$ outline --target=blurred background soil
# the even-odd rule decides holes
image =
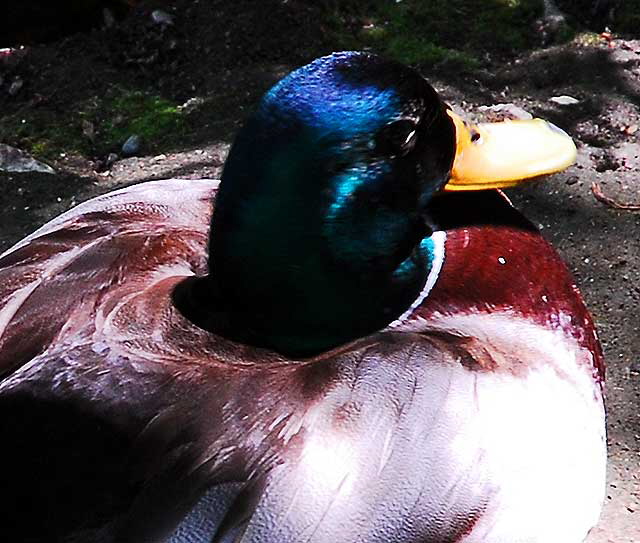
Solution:
[[[452,106],[473,121],[521,116],[526,112],[552,121],[573,136],[579,148],[578,162],[566,172],[509,192],[516,205],[543,230],[569,263],[596,320],[608,362],[607,397],[610,462],[606,503],[601,521],[589,537],[589,543],[631,543],[640,541],[640,177],[640,40],[635,39],[640,23],[640,1],[453,0],[413,1],[194,0],[175,1],[95,0],[44,2],[7,0],[9,16],[0,21],[0,142],[21,149],[54,168],[55,173],[0,172],[0,252],[49,219],[77,203],[122,186],[152,179],[219,177],[234,132],[264,91],[293,68],[334,50],[369,49],[417,67]]]

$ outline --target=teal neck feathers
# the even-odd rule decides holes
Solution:
[[[249,119],[235,141],[226,164],[214,212],[210,245],[210,284],[218,306],[230,324],[230,335],[246,342],[268,347],[290,355],[310,355],[377,331],[402,315],[421,294],[434,261],[434,245],[425,208],[433,193],[447,181],[454,150],[454,130],[435,91],[413,70],[360,53],[343,53],[320,59],[285,78],[265,96],[257,112]]]

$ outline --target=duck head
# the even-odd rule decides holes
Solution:
[[[310,355],[380,330],[410,309],[436,279],[442,259],[442,247],[427,209],[432,196],[449,185],[451,189],[478,188],[483,184],[472,148],[479,132],[456,117],[422,76],[408,67],[366,53],[346,52],[323,57],[291,73],[270,90],[238,134],[226,162],[212,220],[207,288],[219,322],[225,322],[225,334],[248,343],[272,348],[288,355]],[[491,175],[490,187],[510,185],[518,174],[510,170]],[[532,169],[520,177],[549,173]],[[574,158],[564,156],[563,160],[569,164]],[[485,166],[494,171],[500,164]]]

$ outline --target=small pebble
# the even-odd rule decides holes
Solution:
[[[568,185],[572,185],[576,184],[579,180],[579,177],[577,176],[569,176],[571,177],[567,178],[566,183]]]
[[[108,169],[109,168],[118,160],[118,155],[115,153],[109,153],[109,154],[106,158],[105,165]]]
[[[151,14],[151,18],[154,23],[161,25],[174,25],[174,18],[170,15],[164,11],[160,10],[154,10]]]
[[[124,156],[132,156],[138,153],[140,149],[141,145],[141,140],[140,136],[136,135],[131,135],[125,142],[122,147],[122,152]]]
[[[563,95],[559,96],[555,96],[550,98],[549,101],[555,103],[559,105],[572,105],[576,104],[580,102],[579,100],[573,97],[566,95]]]
[[[16,96],[23,86],[24,82],[23,81],[20,77],[16,77],[16,78],[10,86],[8,90],[8,93],[12,96]]]

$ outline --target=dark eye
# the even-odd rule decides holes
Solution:
[[[391,156],[404,156],[412,150],[415,144],[416,138],[416,126],[414,121],[404,119],[391,122],[380,130],[376,137],[376,150],[383,154]]]

